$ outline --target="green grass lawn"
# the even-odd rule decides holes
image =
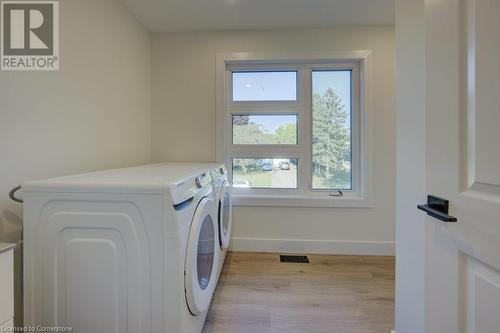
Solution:
[[[267,188],[271,187],[272,182],[271,178],[273,174],[271,172],[253,171],[245,173],[241,171],[235,170],[233,172],[233,180],[245,180],[250,181],[251,187],[260,188]],[[331,184],[324,178],[315,174],[313,177],[313,188],[320,189],[350,189],[350,184],[348,179],[339,179],[336,183]]]
[[[350,189],[350,184],[349,179],[340,179],[332,184],[325,179],[326,178],[317,175],[313,175],[313,188],[318,189]]]
[[[249,181],[252,187],[258,187],[260,188],[271,187],[271,172],[256,171],[245,173],[238,170],[233,170],[233,180],[245,180]]]

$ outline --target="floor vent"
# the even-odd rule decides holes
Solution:
[[[309,260],[307,256],[293,255],[280,255],[280,262],[287,263],[309,263]]]

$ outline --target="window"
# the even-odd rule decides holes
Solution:
[[[232,114],[232,124],[233,144],[287,144],[294,145],[298,143],[297,127],[298,119],[297,115],[264,115],[242,114],[240,115]]]
[[[351,171],[352,159],[351,126],[352,110],[351,106],[352,92],[352,70],[312,70],[312,188],[330,190],[352,190],[352,175]]]
[[[232,91],[233,101],[295,101],[297,98],[297,71],[234,71],[232,73]]]
[[[298,159],[287,159],[269,158],[251,159],[233,158],[232,163],[232,184],[234,188],[259,188],[264,189],[268,188],[283,189],[297,189],[297,179]]]
[[[365,99],[367,95],[364,89],[367,53],[361,54],[354,52],[354,57],[327,58],[311,61],[304,59],[296,60],[276,59],[266,60],[257,58],[242,60],[240,55],[235,55],[236,61],[224,54],[218,61],[221,81],[218,80],[218,113],[223,136],[223,150],[218,145],[218,158],[222,157],[226,162],[235,197],[235,204],[248,202],[258,205],[272,205],[343,206],[362,207],[368,205],[368,191],[369,171],[365,157],[370,150],[370,145],[366,138],[369,134],[366,128]]]

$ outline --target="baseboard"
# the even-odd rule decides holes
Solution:
[[[234,251],[249,252],[269,252],[292,253],[321,254],[367,255],[380,255],[395,256],[395,243],[388,241],[365,241],[313,240],[279,239],[243,238],[231,238],[230,250]]]

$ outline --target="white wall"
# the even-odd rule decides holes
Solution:
[[[147,32],[123,7],[118,0],[72,0],[60,2],[60,70],[53,72],[0,72],[0,236],[2,240],[16,239],[15,225],[20,221],[20,205],[11,202],[7,195],[9,189],[26,180],[150,162],[150,38]]]
[[[223,52],[271,52],[373,49],[374,77],[375,151],[374,199],[375,205],[374,209],[253,207],[234,207],[233,249],[246,250],[333,252],[340,253],[392,253],[394,244],[395,174],[395,121],[394,90],[395,70],[394,27],[364,27],[355,28],[243,31],[220,32],[156,33],[152,38],[152,161],[215,161],[215,54]]]
[[[16,241],[19,237],[20,226],[22,219],[21,205],[10,201],[7,194],[10,188],[28,180],[109,168],[148,163],[150,158],[150,37],[146,30],[127,12],[118,0],[71,0],[60,2],[60,70],[55,72],[0,72],[0,241]]]
[[[397,243],[396,270],[396,316],[395,320],[396,332],[401,333],[419,333],[424,332],[424,276],[425,214],[416,214],[416,204],[422,202],[425,198],[426,182],[426,147],[425,132],[426,128],[425,39],[424,0],[397,0],[396,7],[397,101],[397,160],[396,239]]]

